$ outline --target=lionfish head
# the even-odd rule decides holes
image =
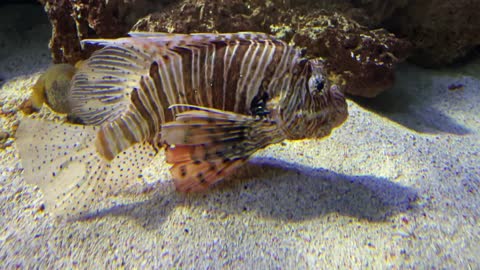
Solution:
[[[294,79],[293,84],[290,91],[281,99],[277,118],[283,131],[288,139],[320,138],[329,135],[333,128],[337,127],[345,121],[348,115],[347,104],[344,95],[340,90],[339,86],[332,84],[328,79],[322,61],[317,59],[300,61],[299,66],[298,73]]]

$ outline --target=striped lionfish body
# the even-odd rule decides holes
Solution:
[[[166,145],[166,160],[173,165],[171,170],[177,189],[185,192],[202,190],[222,179],[244,163],[257,150],[286,139],[320,138],[327,135],[347,118],[347,109],[344,97],[335,85],[331,85],[323,72],[321,61],[304,59],[300,50],[270,36],[258,33],[214,34],[194,34],[130,33],[130,37],[110,40],[85,40],[84,43],[104,46],[83,63],[73,78],[69,98],[75,118],[80,120],[84,125],[41,123],[28,119],[20,125],[17,138],[27,181],[40,186],[44,191],[47,203],[51,203],[60,212],[85,212],[89,207],[84,198],[96,198],[90,194],[104,195],[113,192],[137,176],[162,145]],[[37,137],[40,133],[54,139],[50,143]],[[31,133],[32,126],[39,131]]]

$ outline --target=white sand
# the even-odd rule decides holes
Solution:
[[[135,197],[126,195],[115,199],[124,206],[105,210],[95,219],[69,223],[58,223],[49,215],[38,211],[42,203],[42,195],[38,188],[25,184],[13,139],[8,139],[6,150],[0,150],[1,177],[0,182],[0,268],[111,268],[120,266],[154,268],[268,268],[331,269],[335,267],[381,269],[393,267],[402,269],[416,267],[420,269],[478,269],[480,265],[480,158],[480,60],[463,67],[439,71],[429,71],[405,64],[399,68],[397,85],[383,96],[360,106],[349,100],[350,118],[328,138],[320,141],[309,140],[273,146],[260,153],[233,179],[204,194],[184,196],[174,193],[167,167],[161,157],[146,171],[147,181],[158,185],[153,194]],[[28,88],[49,64],[47,43],[49,36],[49,25],[40,25],[31,30],[23,29],[16,37],[3,28],[0,37],[4,45],[0,54],[0,76],[5,80],[0,89],[0,104],[4,111],[12,111],[28,94]],[[2,114],[0,120],[4,131],[10,131],[13,124],[23,117],[21,112],[6,115]],[[448,84],[464,83],[464,90],[448,91]]]

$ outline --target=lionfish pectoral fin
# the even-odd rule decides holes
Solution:
[[[171,171],[177,190],[184,192],[195,191],[201,191],[225,178],[243,164],[256,151],[274,143],[281,142],[284,138],[274,122],[268,120],[220,110],[190,105],[176,105],[173,107],[184,107],[193,109],[177,114],[175,121],[167,123],[162,126],[162,141],[167,144],[166,153],[167,162],[173,164]]]
[[[152,62],[148,55],[144,53],[136,47],[119,43],[115,40],[111,40],[111,43],[104,44],[106,47],[94,52],[90,58],[78,64],[75,74],[72,79],[68,101],[72,110],[72,116],[87,125],[100,125],[118,118],[119,116],[128,112],[131,104],[131,95],[139,86],[139,81],[144,77],[148,77],[149,68]],[[101,44],[102,40],[93,40]],[[82,42],[91,42],[87,40]]]
[[[29,118],[23,118],[16,132],[16,144],[24,171],[23,175],[27,183],[37,185],[44,195],[45,209],[57,217],[69,219],[92,213],[100,204],[105,205],[105,197],[117,193],[126,186],[134,184],[144,166],[152,157],[144,145],[138,144],[131,147],[110,161],[102,157],[98,152],[95,146],[95,141],[98,127],[67,124]]]

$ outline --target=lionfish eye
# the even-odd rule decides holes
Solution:
[[[316,81],[316,88],[318,91],[322,91],[324,86],[324,82],[321,78],[320,81],[318,78]]]
[[[311,94],[316,94],[321,93],[325,85],[325,82],[322,76],[312,76],[309,81],[309,82],[308,86]]]

